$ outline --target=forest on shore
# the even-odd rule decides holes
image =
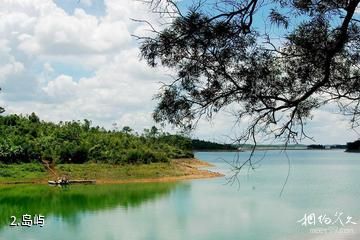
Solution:
[[[43,121],[34,113],[27,115],[18,115],[14,114],[6,115],[0,115],[0,163],[6,164],[19,163],[40,163],[44,161],[60,164],[69,163],[83,163],[88,162],[118,164],[146,164],[158,162],[167,162],[171,159],[184,158],[190,158],[194,156],[192,151],[210,151],[214,150],[229,151],[235,151],[239,149],[236,145],[228,144],[223,144],[191,138],[185,135],[179,134],[171,134],[163,132],[156,128],[146,129],[140,134],[136,132],[128,126],[125,126],[120,129],[116,127],[112,130],[108,130],[102,127],[92,125],[91,121],[86,119],[82,121],[68,121],[56,123]],[[359,141],[347,144],[348,151],[358,151]]]
[[[121,129],[108,130],[98,126],[92,126],[91,121],[85,119],[84,121],[71,121],[55,123],[43,121],[34,113],[25,116],[13,114],[9,115],[0,115],[0,163],[10,164],[13,163],[20,163],[39,162],[46,161],[56,163],[82,163],[89,162],[119,164],[147,164],[155,162],[167,162],[171,159],[193,157],[192,150],[191,139],[182,135],[173,135],[159,131],[155,126],[150,129],[144,129],[144,132],[140,134],[133,131],[130,127],[126,126]]]
[[[348,142],[347,145],[347,150],[345,151],[352,152],[360,152],[360,140],[357,140],[353,142]]]

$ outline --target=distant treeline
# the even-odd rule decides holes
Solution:
[[[0,163],[42,162],[42,160],[60,163],[83,163],[89,161],[119,164],[150,163],[153,162],[165,162],[172,158],[193,157],[192,150],[191,139],[180,135],[172,135],[160,132],[155,126],[150,129],[145,129],[142,134],[135,133],[130,127],[126,126],[119,130],[108,130],[96,126],[92,126],[90,120],[79,121],[61,122],[57,124],[50,122],[41,121],[35,113],[28,116],[14,115],[0,116]]]
[[[225,150],[230,151],[237,150],[237,147],[233,145],[229,144],[222,144],[208,141],[196,139],[192,140],[192,149],[195,150],[203,151],[204,150],[214,150],[212,151],[219,150]]]
[[[306,145],[298,144],[290,144],[286,146],[283,144],[257,144],[256,146],[256,150],[281,150],[285,149],[290,150],[301,150],[306,149]],[[244,144],[239,147],[243,150],[252,150],[254,146],[255,145],[249,144]]]
[[[308,145],[307,148],[310,149],[345,149],[348,147],[345,145],[338,145],[340,144],[334,145],[327,145],[315,144],[311,144],[313,145]]]

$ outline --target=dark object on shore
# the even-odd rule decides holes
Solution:
[[[348,142],[347,145],[346,152],[360,152],[360,140],[359,140],[352,142]]]
[[[58,180],[54,181],[48,181],[48,184],[53,185],[68,185],[69,183],[69,181],[67,177],[65,176],[60,177],[62,178],[58,178]]]
[[[69,181],[67,176],[62,176],[60,179],[59,177],[57,181],[54,181],[48,181],[49,185],[50,183],[51,182],[52,184],[61,185],[65,185],[69,184]]]
[[[53,181],[49,180],[48,183],[50,185],[67,185],[68,183],[56,181]]]
[[[325,149],[325,146],[323,145],[317,144],[319,145],[313,144],[312,145],[308,145],[307,148],[308,149]]]
[[[59,177],[57,181],[48,181],[48,184],[53,185],[60,185],[77,184],[95,184],[96,182],[96,180],[69,180],[67,176],[62,176],[60,179]]]
[[[95,184],[96,182],[96,180],[69,180],[67,181],[48,181],[48,184],[51,185],[61,185],[78,184]]]

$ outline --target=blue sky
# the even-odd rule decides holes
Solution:
[[[93,123],[111,129],[114,122],[119,126],[130,126],[138,131],[151,127],[154,123],[151,117],[152,111],[156,103],[152,99],[161,86],[161,82],[171,82],[169,75],[174,74],[171,70],[162,68],[152,69],[139,59],[139,52],[137,43],[131,34],[147,34],[145,25],[133,22],[129,18],[148,19],[156,24],[157,16],[149,12],[145,5],[133,0],[54,0],[9,0],[2,4],[0,11],[2,18],[0,22],[0,85],[3,90],[0,94],[0,106],[6,106],[6,114],[15,113],[28,114],[35,111],[42,119],[50,121],[91,119]],[[342,143],[356,139],[359,135],[350,129],[347,121],[340,115],[331,113],[334,109],[330,106],[314,112],[313,120],[306,127],[318,143]],[[212,122],[201,120],[198,128],[194,133],[195,137],[219,141],[224,141],[231,137],[243,127],[234,126],[232,115],[221,111]],[[258,21],[256,25],[263,27],[262,22]],[[190,1],[184,1],[185,6]]]
[[[73,14],[76,8],[81,8],[87,13],[91,15],[101,16],[105,16],[106,14],[106,8],[105,4],[103,0],[54,0],[55,4],[63,9],[69,14]]]

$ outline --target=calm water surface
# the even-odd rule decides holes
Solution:
[[[289,166],[285,154],[278,151],[268,151],[255,172],[245,172],[240,177],[240,186],[226,184],[226,178],[197,180],[175,183],[160,183],[82,186],[71,186],[67,188],[44,186],[0,186],[0,240],[40,240],[44,239],[109,240],[116,239],[133,240],[175,240],[179,239],[200,240],[239,239],[264,240],[337,239],[360,239],[360,154],[343,152],[339,150],[323,151],[287,151],[290,161],[290,176],[282,196],[278,197],[288,172]],[[225,163],[233,160],[236,154],[227,152],[198,152],[195,157],[215,164],[214,170],[231,176],[230,166]],[[45,227],[9,227],[10,216],[14,215],[18,217],[24,214],[41,214],[45,216]],[[338,220],[335,224],[325,225],[318,222],[314,225],[303,226],[298,221],[311,212],[317,217],[323,215],[335,221],[337,212],[344,225]],[[321,228],[329,233],[313,233],[314,228]],[[261,159],[265,152],[256,152],[256,159]],[[348,217],[352,217],[352,222],[359,224],[345,224]],[[245,159],[248,153],[240,153],[240,159]],[[344,230],[348,233],[338,233]]]

